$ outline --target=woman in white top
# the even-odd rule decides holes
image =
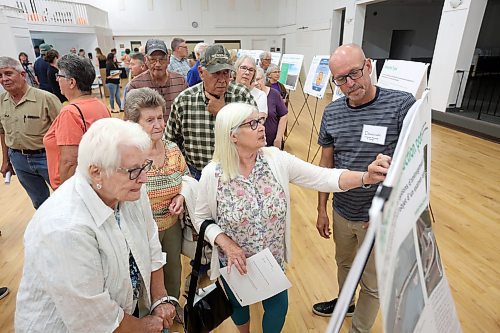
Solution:
[[[305,162],[275,147],[266,147],[265,133],[263,124],[265,120],[254,106],[241,103],[235,103],[224,106],[218,113],[215,128],[215,149],[213,159],[204,169],[201,177],[195,216],[195,226],[198,230],[205,219],[212,219],[217,223],[209,225],[206,231],[206,238],[214,247],[211,264],[211,279],[218,278],[220,265],[227,267],[230,274],[246,274],[246,258],[268,248],[284,270],[284,263],[290,261],[291,248],[290,205],[289,182],[302,186],[324,192],[333,192],[344,191],[367,184],[374,184],[384,180],[391,158],[382,154],[368,167],[368,171],[364,172],[323,168]],[[283,327],[288,306],[288,299],[286,291],[262,301],[264,307],[263,332],[279,332]],[[240,332],[249,332],[249,314],[248,307],[241,307],[226,284],[226,290],[233,307],[234,312],[232,317]]]
[[[24,268],[17,298],[15,322],[15,332],[160,332],[171,325],[176,314],[177,300],[168,296],[164,285],[162,267],[165,263],[158,237],[157,227],[152,215],[145,187],[146,173],[151,167],[151,161],[146,159],[152,142],[140,125],[114,118],[107,118],[96,121],[83,136],[79,146],[77,167],[75,175],[62,184],[38,210],[27,227],[24,240],[25,250]],[[146,307],[147,315],[138,318],[138,303]]]
[[[263,114],[263,116],[267,117],[268,111],[267,101],[267,97],[265,93],[254,86],[254,82],[256,74],[256,64],[254,59],[246,55],[244,55],[237,59],[234,66],[236,72],[235,78],[235,82],[246,86],[249,90],[257,104],[258,111]]]

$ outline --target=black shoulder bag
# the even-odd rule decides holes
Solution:
[[[74,106],[75,106],[79,113],[81,117],[83,123],[84,133],[87,131],[87,128],[85,120],[82,112],[80,108],[75,104],[70,104]]]
[[[215,222],[212,220],[205,220],[200,228],[194,262],[191,275],[187,302],[184,308],[184,324],[185,332],[190,333],[207,333],[213,330],[232,314],[232,307],[223,289],[218,280],[214,284],[202,289],[201,298],[195,304],[194,301],[199,275],[204,237],[205,230],[208,225]],[[202,291],[207,289],[207,292]]]

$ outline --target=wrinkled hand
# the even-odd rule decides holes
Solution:
[[[244,252],[238,244],[228,237],[226,235],[226,240],[224,241],[224,245],[220,245],[223,251],[226,255],[228,260],[227,269],[228,275],[231,271],[231,266],[234,265],[240,274],[243,275],[247,273],[246,262],[246,257]]]
[[[6,174],[9,170],[10,171],[12,175],[16,175],[15,174],[14,168],[13,168],[11,163],[9,162],[3,162],[1,167],[0,171],[5,179],[6,175]]]
[[[383,154],[378,154],[376,159],[368,166],[368,173],[364,174],[363,183],[366,184],[376,184],[384,180],[388,171],[388,169],[391,163],[391,157]]]
[[[318,214],[317,220],[316,227],[321,237],[328,239],[330,238],[331,232],[330,226],[329,219],[328,215],[326,213],[324,214]]]
[[[171,203],[169,206],[169,211],[174,215],[179,215],[184,212],[184,197],[180,194],[179,194],[173,198]]]
[[[163,327],[161,328],[169,328],[173,323],[176,313],[175,306],[169,303],[165,303],[157,306],[154,310],[152,314],[154,316],[156,316],[163,319]]]
[[[218,98],[205,91],[205,95],[206,97],[209,101],[207,107],[208,112],[216,116],[220,109],[225,106],[225,100],[224,95],[223,95]]]
[[[140,318],[142,328],[143,328],[142,332],[151,333],[157,333],[162,332],[162,331],[164,327],[164,323],[163,319],[157,316],[153,315],[147,315],[147,316]]]

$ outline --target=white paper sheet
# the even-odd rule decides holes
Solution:
[[[285,275],[278,263],[267,247],[266,249],[258,253],[247,259],[247,275],[241,275],[235,267],[231,267],[231,273],[227,274],[227,267],[221,268],[220,272],[228,284],[236,298],[242,306],[250,305],[271,297],[291,287],[291,283]]]

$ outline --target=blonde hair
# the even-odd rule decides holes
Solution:
[[[227,182],[235,178],[240,175],[239,160],[239,155],[235,143],[231,140],[231,135],[238,132],[238,128],[252,113],[258,113],[258,109],[252,105],[244,103],[232,103],[223,107],[217,114],[215,125],[215,148],[213,156],[213,161],[219,163],[222,171],[221,181]]]

